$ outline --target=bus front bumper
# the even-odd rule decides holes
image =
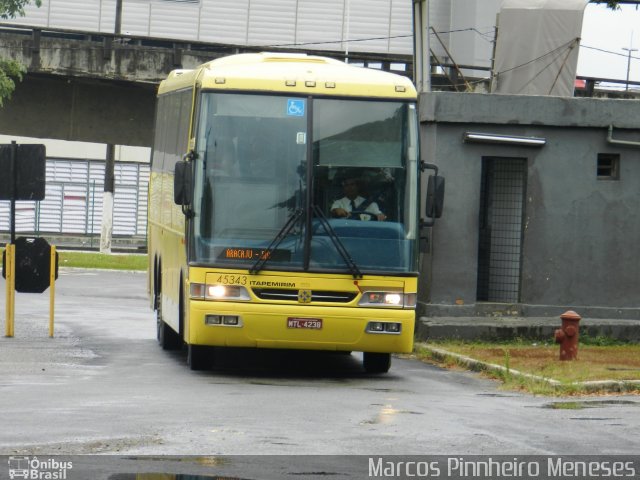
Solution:
[[[342,351],[356,351],[394,353],[408,353],[412,351],[416,310],[317,306],[282,305],[270,304],[267,309],[264,304],[199,301],[192,300],[186,338],[188,343],[197,345]]]

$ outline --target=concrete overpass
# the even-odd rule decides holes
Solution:
[[[21,28],[2,26],[0,30],[0,58],[12,58],[27,66],[29,72],[0,111],[0,130],[2,134],[123,145],[152,146],[156,85],[174,68],[191,68],[215,58],[236,53],[259,51],[255,48],[230,45],[185,42],[110,34],[82,33],[66,30]],[[412,70],[412,56],[357,53],[349,55],[349,61],[389,69],[392,63],[404,63],[408,75]],[[341,53],[334,51],[315,51],[311,53],[341,58]]]

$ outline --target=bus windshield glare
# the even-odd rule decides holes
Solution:
[[[249,269],[257,263],[270,270],[354,273],[341,248],[362,273],[417,273],[416,237],[418,229],[418,151],[418,127],[415,103],[400,101],[338,99],[207,92],[202,95],[196,138],[195,186],[190,251],[192,263],[223,267]]]

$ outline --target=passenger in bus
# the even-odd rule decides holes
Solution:
[[[360,186],[358,177],[347,176],[343,179],[342,184],[344,196],[334,201],[331,207],[331,216],[338,218],[346,218],[364,220],[373,220],[384,221],[387,217],[380,209],[377,203],[373,201],[369,201],[360,195]]]

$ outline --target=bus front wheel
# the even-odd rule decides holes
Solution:
[[[363,364],[364,368],[367,373],[386,373],[389,371],[391,364],[391,355],[388,353],[381,353],[363,352]]]

